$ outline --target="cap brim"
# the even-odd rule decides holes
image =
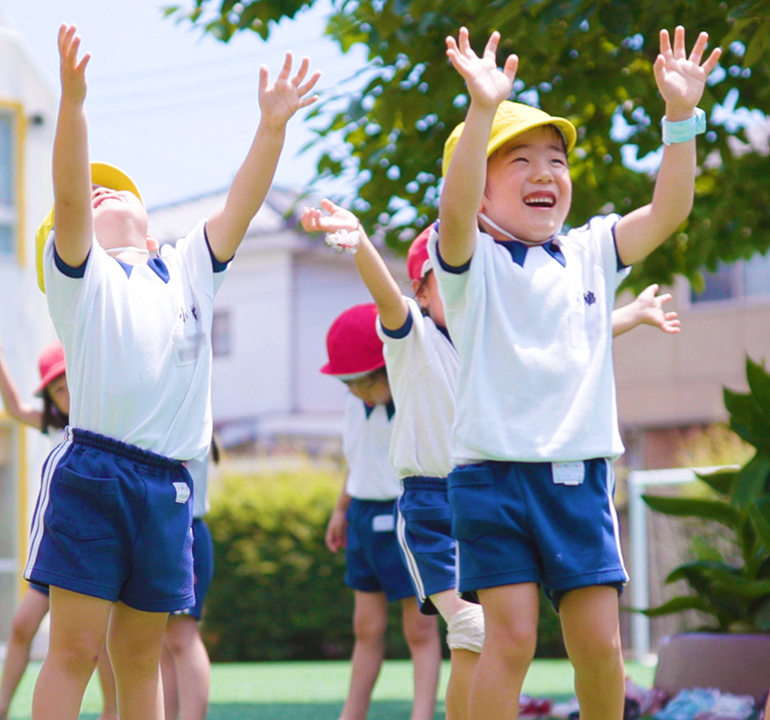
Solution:
[[[563,136],[565,143],[567,152],[570,152],[574,146],[576,141],[576,131],[574,126],[567,120],[557,117],[549,118],[530,122],[516,128],[512,127],[507,131],[501,133],[496,137],[494,142],[490,142],[487,148],[487,158],[491,157],[494,152],[514,138],[522,134],[538,127],[553,126],[557,128]]]

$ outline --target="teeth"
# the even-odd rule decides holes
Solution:
[[[554,203],[552,200],[542,199],[543,200],[537,199],[539,200],[526,200],[525,203],[529,206],[533,206],[552,207]]]

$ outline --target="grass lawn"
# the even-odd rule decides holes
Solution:
[[[326,661],[322,662],[278,663],[218,664],[213,666],[211,700],[209,720],[336,720],[343,703],[349,679],[349,662]],[[407,661],[386,661],[375,691],[369,720],[408,720],[410,711],[411,681],[411,664]],[[572,670],[567,660],[536,660],[525,681],[524,692],[534,696],[564,699],[572,696]],[[31,663],[11,707],[10,720],[29,720],[32,690],[39,668],[39,663]],[[100,694],[95,677],[87,690],[81,719],[96,720],[100,707]],[[627,663],[627,674],[643,687],[652,686],[654,669],[634,663]],[[450,665],[444,664],[440,697],[444,692]],[[443,702],[439,702],[435,720],[444,719]]]

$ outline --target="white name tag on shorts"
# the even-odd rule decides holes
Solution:
[[[573,486],[579,485],[584,482],[585,474],[585,464],[582,461],[578,462],[572,462],[552,463],[553,483]]]
[[[394,514],[382,515],[374,516],[372,522],[372,530],[375,532],[385,532],[394,531],[395,527],[394,518]]]
[[[173,484],[176,491],[176,503],[182,504],[186,503],[190,496],[190,488],[186,483],[182,482],[174,482]]]

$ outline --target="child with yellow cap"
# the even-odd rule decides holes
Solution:
[[[566,647],[574,668],[581,720],[620,720],[623,714],[624,671],[620,645],[618,591],[628,579],[620,551],[611,460],[623,452],[617,425],[610,322],[617,285],[631,263],[639,261],[663,242],[687,218],[694,199],[695,135],[704,130],[705,120],[696,106],[721,53],[717,49],[703,62],[708,37],[701,32],[689,57],[685,53],[684,28],[677,27],[672,47],[667,31],[662,31],[654,73],[667,110],[663,123],[664,153],[651,203],[622,217],[615,214],[593,218],[582,227],[562,232],[572,202],[568,158],[577,136],[571,122],[509,100],[519,59],[512,54],[499,69],[495,57],[500,35],[493,32],[480,58],[471,48],[467,28],[447,40],[447,56],[466,83],[471,100],[465,121],[453,131],[445,146],[438,232],[431,233],[429,251],[443,301],[448,330],[459,352],[459,371],[453,439],[453,469],[447,480],[453,533],[459,544],[459,591],[476,592],[484,609],[486,636],[471,692],[470,720],[512,720],[517,717],[519,692],[535,651],[538,613],[538,584],[542,584],[560,613]]]
[[[158,661],[169,612],[194,606],[192,555],[192,480],[183,462],[205,459],[212,433],[210,392],[212,303],[225,271],[270,188],[290,116],[316,99],[309,94],[319,75],[308,76],[307,57],[292,78],[290,53],[273,84],[264,65],[259,71],[260,122],[250,150],[235,177],[224,206],[171,247],[150,258],[147,212],[132,180],[116,168],[89,164],[85,110],[87,54],[78,58],[80,41],[74,26],[62,25],[58,37],[62,90],[53,149],[54,229],[44,240],[42,264],[49,310],[65,352],[70,393],[70,424],[64,440],[46,460],[32,530],[25,578],[50,587],[51,629],[49,650],[35,686],[32,713],[33,720],[75,720],[97,657],[106,642],[115,673],[119,716],[124,720],[159,720],[164,716]]]

